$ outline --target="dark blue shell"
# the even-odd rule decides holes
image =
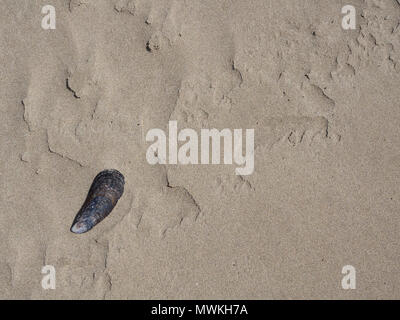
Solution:
[[[87,232],[109,215],[122,195],[124,190],[124,177],[118,170],[104,170],[96,176],[92,184],[87,197],[82,207],[76,216],[70,230],[74,233],[78,233],[78,234]]]

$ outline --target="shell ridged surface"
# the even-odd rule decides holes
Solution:
[[[80,210],[77,214],[71,227],[71,232],[79,234],[87,232],[109,215],[124,192],[124,177],[118,170],[104,170],[96,176],[91,186],[86,199]]]

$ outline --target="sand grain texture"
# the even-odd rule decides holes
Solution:
[[[394,0],[352,0],[357,10],[357,31],[344,31],[341,27],[341,7],[349,3],[337,0],[256,0],[252,1],[210,0],[53,0],[49,1],[1,0],[0,5],[0,92],[1,96],[0,159],[0,298],[15,299],[197,299],[396,298],[400,298],[399,218],[400,198],[400,4]],[[150,166],[146,161],[146,132],[154,127],[167,130],[168,120],[177,120],[180,128],[255,128],[255,172],[249,176],[234,176],[234,166]],[[68,230],[96,174],[106,168],[116,168],[124,174],[126,182],[124,195],[110,216],[88,233],[77,236]],[[42,290],[40,269],[47,264],[56,266],[57,290]],[[57,30],[43,30],[41,8],[47,4],[53,4],[57,11]],[[342,267],[349,264],[357,268],[357,290],[341,289]]]

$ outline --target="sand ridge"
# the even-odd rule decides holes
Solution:
[[[358,19],[356,31],[344,31],[341,27],[341,8],[348,2],[323,0],[282,1],[103,0],[18,1],[4,0],[0,4],[1,57],[0,200],[0,289],[0,298],[69,299],[178,299],[371,298],[399,298],[399,156],[400,4],[393,0],[353,0]],[[191,165],[149,165],[146,160],[146,133],[153,128],[167,129],[169,121],[177,120],[179,128],[255,128],[255,172],[248,176],[235,176],[235,166]],[[125,175],[125,193],[110,216],[88,233],[77,236],[68,230],[96,174],[107,167],[117,169]],[[357,267],[357,290],[343,290],[340,286],[342,267],[348,263]],[[42,290],[40,269],[46,264],[53,265],[57,272],[57,290]],[[43,30],[41,8],[50,3],[57,9],[57,30]]]

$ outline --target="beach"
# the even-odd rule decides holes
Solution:
[[[339,0],[251,0],[203,0],[1,0],[0,5],[0,110],[1,114],[0,141],[0,299],[400,299],[400,187],[400,3],[395,0],[352,0],[356,15],[356,29],[344,29],[342,8],[350,3]],[[104,169],[116,169],[125,176],[124,193],[109,216],[87,233],[74,234],[69,229],[84,201],[95,176]],[[216,160],[193,156],[193,150],[199,148],[203,129],[224,131],[228,138],[216,149],[205,147]],[[149,162],[152,140],[148,132],[165,133],[165,147],[171,150],[171,122],[174,126],[175,153],[165,153],[165,162],[158,149]],[[54,266],[55,288],[43,288],[44,266]],[[355,267],[354,289],[343,286],[344,266]],[[180,149],[185,133],[193,139],[192,158]],[[246,162],[236,153],[224,155],[236,146],[241,142]],[[52,7],[55,14],[54,26],[50,24]],[[253,146],[246,143],[254,132]],[[245,165],[250,169],[236,171]]]

